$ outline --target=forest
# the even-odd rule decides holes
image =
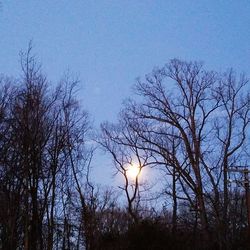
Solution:
[[[177,249],[247,249],[250,243],[250,211],[249,170],[248,165],[249,155],[250,91],[248,77],[231,69],[221,72],[207,70],[202,63],[194,61],[190,62],[177,59],[170,60],[162,67],[154,68],[151,73],[137,79],[133,87],[134,98],[126,99],[115,124],[105,120],[98,129],[93,127],[88,113],[78,98],[78,80],[67,74],[58,84],[52,83],[46,77],[31,47],[20,55],[21,76],[7,76],[2,73],[0,80],[0,249],[48,250],[57,249],[115,250],[136,249],[152,250]],[[111,167],[121,179],[121,185],[117,187],[105,187],[100,183],[94,182],[90,174],[94,157],[99,151],[103,151],[114,161]],[[156,190],[148,184],[142,173],[148,169],[164,176],[164,183]],[[154,205],[154,201],[160,197],[161,204]]]

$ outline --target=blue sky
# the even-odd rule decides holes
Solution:
[[[85,107],[95,121],[96,127],[102,120],[114,121],[124,99],[132,94],[131,88],[137,76],[142,76],[148,73],[156,66],[162,66],[172,58],[203,61],[208,69],[223,70],[233,66],[238,72],[244,72],[250,75],[250,0],[178,0],[152,1],[106,0],[98,1],[70,0],[45,0],[41,1],[33,0],[2,0],[0,12],[0,73],[16,76],[20,73],[19,60],[19,52],[26,49],[30,40],[33,39],[34,52],[42,63],[44,71],[52,82],[58,81],[65,71],[69,70],[79,77],[81,81],[79,95]]]

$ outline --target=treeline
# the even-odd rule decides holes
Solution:
[[[247,78],[243,75],[238,76],[231,70],[223,74],[205,70],[202,64],[195,62],[185,62],[178,60],[172,60],[161,69],[156,69],[135,84],[134,90],[138,97],[125,103],[117,124],[103,123],[99,132],[94,136],[90,136],[91,128],[88,115],[82,108],[77,99],[77,81],[66,75],[57,86],[52,86],[41,71],[41,67],[31,55],[31,48],[21,55],[22,76],[18,79],[1,76],[0,83],[0,249],[23,249],[27,250],[46,249],[85,249],[89,250],[122,249],[246,249],[248,245],[249,233],[247,197],[249,188],[247,163],[249,156],[249,121],[250,97]],[[124,198],[122,203],[116,188],[105,188],[96,184],[91,181],[90,170],[96,145],[107,151],[112,157],[118,174],[122,176],[124,182],[119,188]],[[148,168],[165,174],[163,188],[154,193],[143,180],[143,173]],[[138,171],[133,177],[128,174],[130,166],[137,164]],[[162,205],[150,205],[157,195],[164,201]],[[97,143],[89,143],[91,139]]]

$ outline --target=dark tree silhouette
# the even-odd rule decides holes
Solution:
[[[67,75],[56,85],[52,86],[43,73],[39,64],[33,55],[31,44],[26,52],[21,54],[21,65],[22,75],[17,79],[0,76],[0,249],[48,250],[57,249],[85,249],[89,250],[134,249],[247,249],[249,226],[247,219],[249,215],[249,185],[247,164],[249,148],[250,96],[247,78],[243,75],[237,76],[232,69],[223,74],[206,70],[201,63],[172,60],[162,68],[154,70],[136,83],[134,89],[138,96],[136,100],[127,100],[121,112],[117,124],[106,122],[101,125],[101,132],[96,140],[113,158],[115,170],[124,178],[119,190],[104,187],[93,182],[91,175],[92,162],[95,158],[97,144],[90,140],[91,128],[87,112],[83,110],[77,98],[77,80]],[[141,176],[148,167],[162,174],[163,186],[159,193],[153,193]],[[138,165],[138,173],[133,177],[129,176],[129,166],[134,164]],[[242,170],[231,173],[239,165],[247,166]],[[119,197],[124,193],[125,201]]]

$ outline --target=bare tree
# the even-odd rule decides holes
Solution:
[[[41,72],[41,68],[32,55],[30,46],[27,52],[21,55],[21,63],[23,74],[21,79],[14,81],[4,79],[5,85],[1,86],[1,134],[0,143],[2,148],[1,153],[0,177],[1,199],[5,201],[3,209],[7,212],[1,215],[1,234],[3,249],[15,249],[19,246],[25,249],[53,249],[55,245],[55,238],[59,239],[57,245],[62,247],[65,238],[68,247],[74,244],[70,234],[75,231],[75,223],[71,223],[74,217],[73,210],[76,190],[74,173],[84,169],[84,157],[86,158],[84,147],[88,128],[88,118],[86,112],[82,112],[75,97],[76,81],[66,77],[55,89],[49,88],[47,79]],[[65,236],[60,238],[57,229],[64,228]],[[70,163],[71,157],[78,160],[74,167]],[[59,226],[63,220],[63,227]]]
[[[120,187],[124,192],[126,196],[127,206],[128,212],[135,223],[137,223],[139,219],[139,211],[141,194],[145,185],[141,177],[141,172],[142,174],[144,168],[155,163],[150,160],[151,156],[151,152],[149,151],[142,150],[140,146],[140,139],[133,130],[131,130],[130,126],[125,114],[121,114],[120,124],[116,126],[106,123],[102,125],[102,132],[101,139],[99,139],[99,143],[112,155],[118,174],[119,172],[122,176],[124,181],[124,185]],[[131,167],[134,173],[131,177],[129,173],[131,171]]]
[[[192,209],[197,212],[205,244],[209,243],[210,233],[208,217],[212,213],[217,223],[217,229],[224,245],[227,233],[225,228],[229,228],[227,212],[228,210],[227,169],[229,165],[236,164],[242,160],[244,150],[247,144],[247,130],[249,123],[249,92],[245,89],[247,80],[243,75],[238,79],[232,71],[226,74],[222,75],[212,71],[206,71],[201,63],[193,62],[185,62],[175,59],[161,69],[156,69],[143,80],[138,80],[135,89],[139,97],[137,102],[129,100],[123,112],[127,125],[116,132],[116,127],[110,127],[104,131],[107,138],[116,144],[108,144],[108,148],[124,146],[128,148],[133,148],[132,144],[120,139],[120,135],[124,137],[124,129],[128,129],[127,134],[133,134],[137,141],[134,146],[139,150],[143,151],[155,159],[155,163],[159,166],[163,165],[173,177],[173,203],[176,207],[176,183],[182,190],[182,198],[188,201]],[[223,193],[223,200],[220,193]],[[222,224],[225,225],[222,231]]]

